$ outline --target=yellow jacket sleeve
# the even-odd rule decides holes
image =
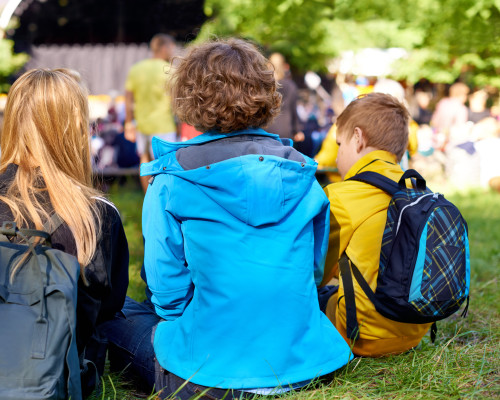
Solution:
[[[322,168],[329,167],[336,168],[336,162],[338,150],[338,146],[336,142],[336,125],[334,124],[330,129],[327,135],[322,144],[321,148],[319,152],[315,157],[315,159],[318,164],[318,168]]]

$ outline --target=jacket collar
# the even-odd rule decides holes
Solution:
[[[366,169],[369,165],[375,162],[380,161],[390,164],[397,165],[397,160],[395,155],[389,152],[382,150],[377,150],[367,154],[358,160],[349,170],[343,179],[346,180],[359,173]]]
[[[180,148],[209,142],[224,138],[242,135],[257,135],[270,137],[281,141],[286,145],[292,145],[292,140],[280,139],[278,135],[268,132],[260,128],[248,128],[248,129],[227,133],[222,133],[214,130],[208,131],[187,141],[181,142],[167,142],[155,137],[152,140],[153,153],[156,159]]]

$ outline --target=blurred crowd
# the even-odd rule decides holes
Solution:
[[[269,54],[283,99],[280,115],[267,127],[268,131],[293,140],[294,146],[300,151],[318,162],[318,175],[324,182],[340,180],[336,172],[337,148],[335,134],[335,120],[347,105],[358,96],[373,92],[389,93],[405,104],[411,115],[408,151],[402,162],[402,168],[415,168],[430,182],[446,183],[461,188],[473,186],[490,187],[500,191],[500,162],[497,157],[500,153],[500,101],[498,89],[491,87],[473,87],[460,81],[450,85],[438,84],[423,80],[413,85],[384,78],[339,74],[321,77],[313,72],[292,75],[290,67],[281,53]],[[93,122],[91,144],[95,170],[111,176],[121,169],[119,175],[136,174],[140,163],[136,143],[127,139],[124,130],[126,119],[125,95],[114,91],[108,95],[90,96],[90,109]],[[176,141],[188,140],[200,134],[195,128],[177,120]],[[184,49],[176,46],[175,56],[182,56]],[[5,103],[6,95],[0,95],[0,110]],[[174,56],[171,63],[175,66],[176,60]]]
[[[349,103],[358,96],[372,92],[381,92],[393,95],[406,105],[412,117],[410,124],[410,137],[407,155],[401,163],[404,168],[412,167],[420,171],[430,181],[449,184],[459,187],[477,186],[498,188],[500,184],[500,163],[497,158],[500,153],[500,105],[497,91],[490,88],[472,88],[461,82],[450,85],[436,84],[426,81],[411,85],[384,78],[344,75],[322,78],[314,73],[292,77],[289,66],[281,54],[275,53],[270,55],[283,98],[281,113],[267,129],[283,138],[291,138],[298,150],[318,161],[320,175],[334,181],[340,178],[335,174],[336,162],[335,119]],[[123,132],[125,117],[125,107],[123,97],[115,93],[109,97],[107,114],[96,120],[92,144],[96,170],[137,167],[140,162],[135,150],[135,144],[125,139]],[[177,141],[187,140],[199,134],[194,128],[183,123],[177,123]]]
[[[430,181],[449,184],[460,188],[473,186],[492,187],[498,189],[500,177],[500,163],[496,157],[500,149],[500,108],[498,102],[498,93],[487,88],[469,88],[466,84],[458,82],[448,86],[421,82],[413,86],[404,87],[398,82],[387,79],[370,79],[359,77],[355,79],[342,79],[337,87],[340,93],[340,100],[335,107],[336,115],[351,101],[358,95],[375,91],[391,94],[404,103],[410,112],[412,118],[409,129],[410,135],[407,156],[402,162],[404,168],[412,167],[418,170]],[[335,129],[331,129],[319,153],[314,155],[321,169],[327,170],[335,167]]]

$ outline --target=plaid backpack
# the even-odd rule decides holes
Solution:
[[[387,213],[387,219],[382,241],[379,269],[376,289],[374,293],[359,270],[348,258],[345,251],[339,261],[339,265],[344,287],[346,307],[346,331],[349,338],[355,339],[359,331],[356,315],[355,297],[352,279],[352,274],[362,289],[380,314],[394,321],[416,324],[434,322],[445,318],[456,312],[466,299],[467,304],[462,315],[466,315],[469,299],[470,277],[470,262],[467,224],[458,209],[441,194],[433,192],[427,188],[425,180],[415,170],[407,170],[398,183],[380,174],[373,172],[363,172],[348,179],[363,182],[379,188],[392,196]],[[405,181],[411,177],[414,188],[407,188]],[[436,328],[435,323],[431,330],[431,338],[435,338]]]

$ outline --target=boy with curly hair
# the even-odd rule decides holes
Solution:
[[[372,171],[383,175],[398,183],[403,173],[399,163],[408,145],[408,126],[409,114],[405,106],[392,96],[380,93],[372,93],[358,98],[349,104],[336,121],[337,129],[336,141],[339,147],[337,158],[338,169],[343,181],[329,185],[324,189],[330,201],[330,238],[322,285],[326,285],[333,277],[339,277],[338,261],[344,252],[361,273],[370,286],[374,291],[376,286],[383,234],[386,222],[387,212],[391,197],[382,190],[368,184],[347,179],[361,172]],[[428,330],[431,324],[413,324],[397,322],[386,318],[379,314],[357,282],[353,279],[359,332],[359,338],[352,344],[354,354],[365,356],[379,356],[404,352],[417,345]],[[347,342],[346,323],[346,308],[342,278],[339,287],[328,286],[320,288],[320,302],[323,309]]]
[[[328,242],[328,200],[315,178],[316,163],[292,148],[292,143],[262,129],[278,114],[281,99],[271,65],[252,44],[241,40],[231,39],[193,46],[175,70],[173,82],[174,109],[178,117],[205,133],[187,142],[169,143],[153,138],[156,161],[141,166],[141,175],[152,176],[143,206],[144,272],[150,303],[138,304],[129,299],[115,323],[115,334],[111,334],[111,363],[123,366],[131,364],[129,371],[150,390],[153,385],[166,396],[180,389],[176,396],[185,399],[207,390],[210,398],[238,398],[246,395],[275,393],[304,385],[312,379],[328,374],[346,364],[350,357],[350,349],[331,323],[319,309],[316,286],[322,280],[324,260]]]

